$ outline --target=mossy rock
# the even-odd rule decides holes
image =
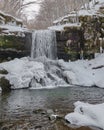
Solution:
[[[72,26],[68,27],[70,26],[65,26],[64,29],[64,31],[69,33],[70,32],[75,32],[80,30],[82,28],[78,25],[79,26],[75,25],[77,26]]]
[[[72,61],[76,61],[74,60],[80,59],[80,54],[78,52],[72,51],[74,52],[70,51],[69,51],[68,55],[69,53],[69,59]]]
[[[89,60],[94,58],[94,53],[92,52],[84,52],[84,59],[89,59]]]
[[[24,39],[20,38],[22,37],[17,37],[12,35],[8,36],[6,35],[4,36],[0,36],[0,48],[5,49],[9,48],[19,50],[24,50],[25,46],[24,43]]]
[[[0,78],[0,87],[2,88],[2,92],[10,92],[11,88],[11,86],[8,80],[4,77]]]

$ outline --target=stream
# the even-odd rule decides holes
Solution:
[[[67,125],[69,124],[64,122],[66,121],[61,120],[53,121],[55,120],[50,120],[46,113],[46,111],[53,111],[55,115],[56,114],[61,115],[59,116],[63,117],[68,113],[73,111],[74,107],[73,103],[77,101],[81,101],[95,104],[98,103],[103,103],[104,101],[104,90],[99,88],[91,87],[65,87],[61,88],[48,89],[32,90],[27,89],[17,90],[13,90],[9,93],[5,93],[0,95],[0,130],[93,130],[98,130],[98,128],[86,127],[82,127],[76,128],[75,126]]]

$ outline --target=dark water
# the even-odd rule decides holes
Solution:
[[[51,128],[51,127],[53,124],[49,122],[45,115],[34,114],[33,111],[38,110],[46,110],[50,109],[54,111],[55,113],[60,115],[64,117],[67,113],[72,112],[74,108],[73,103],[77,101],[82,101],[91,103],[95,104],[96,103],[103,103],[104,101],[104,89],[96,88],[73,87],[69,87],[71,88],[57,88],[53,89],[35,90],[14,90],[7,94],[1,94],[0,97],[0,119],[5,125],[4,121],[5,122],[14,126],[18,124],[21,124],[21,126],[24,124],[31,122],[31,123],[27,126],[32,128],[30,129],[32,130],[34,125],[35,127],[34,129],[39,130],[44,129],[42,128],[49,130],[53,129],[53,130],[72,130],[72,128],[67,127],[64,123],[60,122],[57,122],[55,125],[57,125],[57,128]],[[90,130],[90,128],[86,127],[80,127],[82,128],[78,128],[78,130]]]

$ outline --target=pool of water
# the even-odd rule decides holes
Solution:
[[[0,95],[0,120],[7,122],[10,124],[15,125],[25,123],[25,124],[31,122],[31,125],[28,125],[28,127],[31,126],[31,130],[33,129],[32,125],[35,126],[35,129],[43,130],[43,126],[45,130],[51,130],[52,128],[53,127],[48,127],[53,125],[52,123],[48,122],[48,120],[45,116],[45,115],[34,114],[33,111],[38,110],[53,110],[55,113],[64,117],[67,113],[72,112],[74,108],[73,103],[77,101],[81,101],[95,104],[96,103],[103,103],[104,101],[104,89],[97,88],[93,87],[90,88],[86,87],[69,87],[65,88],[59,88],[51,89],[31,90],[26,89],[20,90],[14,90],[9,93],[3,94]],[[74,128],[70,128],[68,127],[63,123],[57,122],[57,129],[55,128],[52,130],[71,130]],[[84,130],[90,130],[90,128],[86,127],[82,127],[80,128],[75,128],[73,129]],[[15,123],[15,124],[12,123],[16,122]],[[18,124],[17,122],[18,120]]]

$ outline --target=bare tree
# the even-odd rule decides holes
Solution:
[[[0,0],[0,6],[1,4],[0,9],[1,10],[5,12],[15,16],[19,16],[20,14],[20,10],[23,3],[23,0]]]
[[[45,28],[52,25],[54,20],[58,19],[58,18],[68,14],[72,11],[75,11],[76,13],[76,20],[77,24],[79,22],[78,17],[78,10],[82,7],[80,6],[84,6],[86,2],[87,4],[88,0],[45,0],[41,3],[41,7],[40,11],[35,20],[35,26],[36,24],[35,28]]]

